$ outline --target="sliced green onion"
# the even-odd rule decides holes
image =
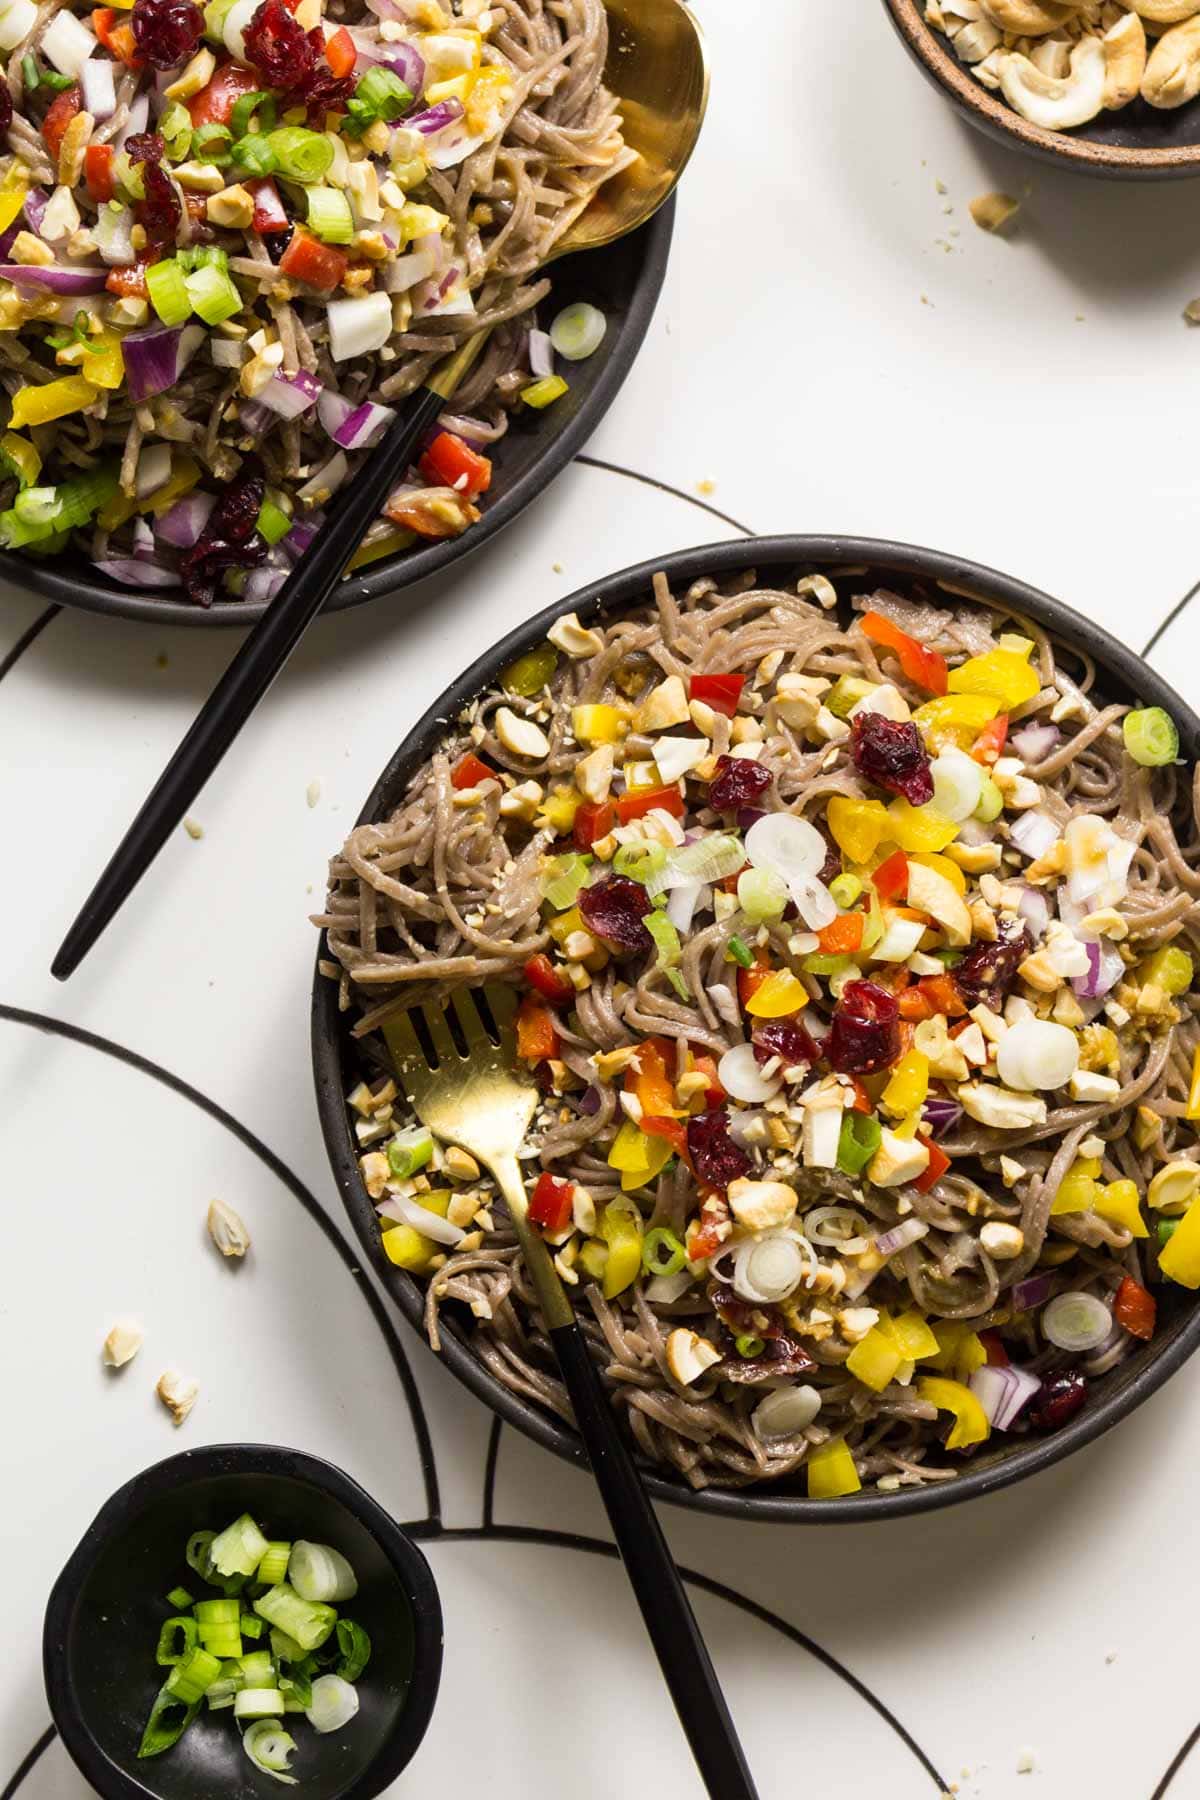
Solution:
[[[221,247],[214,245],[200,245],[176,252],[175,260],[189,273],[202,267],[211,265],[223,270],[228,269],[228,253]]]
[[[294,1544],[289,1564],[289,1580],[301,1600],[313,1603],[340,1603],[357,1595],[358,1585],[353,1568],[344,1556],[331,1546],[301,1539]],[[303,1635],[296,1633],[300,1642],[304,1643]],[[312,1650],[317,1645],[309,1644],[305,1647]]]
[[[736,1337],[735,1344],[738,1353],[741,1357],[753,1360],[762,1355],[766,1345],[762,1338],[749,1334],[741,1334]]]
[[[234,139],[241,139],[252,132],[252,124],[257,114],[258,122],[254,135],[267,134],[276,128],[276,103],[274,94],[264,90],[257,90],[241,96],[234,104],[229,123]]]
[[[183,324],[191,315],[192,304],[188,294],[185,274],[177,261],[172,257],[150,265],[145,271],[145,279],[151,302],[160,320],[168,327]]]
[[[339,188],[316,185],[307,189],[307,222],[313,233],[324,242],[335,244],[350,244],[354,236],[354,222],[348,198]]]
[[[166,1596],[167,1603],[179,1610],[193,1605],[193,1597],[187,1589],[181,1586],[175,1586]]]
[[[990,774],[984,773],[981,796],[972,816],[983,823],[995,822],[1003,809],[1003,796],[998,785]]]
[[[303,1599],[287,1582],[278,1585],[254,1602],[254,1610],[269,1623],[291,1636],[305,1653],[317,1648],[333,1633],[337,1615],[331,1606],[313,1604]]]
[[[262,1688],[243,1688],[235,1695],[233,1707],[235,1718],[259,1719],[282,1716],[285,1710],[283,1693],[276,1687]]]
[[[1179,755],[1179,735],[1175,723],[1166,711],[1157,706],[1129,712],[1124,719],[1122,729],[1126,749],[1135,762],[1144,767],[1159,767],[1175,762]]]
[[[250,1514],[243,1514],[213,1541],[210,1554],[213,1567],[223,1576],[242,1575],[248,1577],[254,1574],[269,1548],[269,1543]],[[237,1618],[241,1609],[233,1602],[206,1602],[196,1608],[198,1617],[206,1616],[212,1620]],[[209,1609],[226,1608],[221,1612]]]
[[[240,172],[257,177],[273,174],[278,168],[277,159],[266,136],[259,134],[249,134],[235,141],[231,149],[231,161]]]
[[[863,884],[858,877],[848,873],[843,873],[830,882],[830,893],[836,904],[844,910],[850,909],[863,892]]]
[[[243,1687],[269,1687],[275,1685],[276,1671],[273,1657],[268,1650],[265,1649],[242,1655],[239,1661]]]
[[[335,1666],[334,1673],[344,1680],[350,1682],[358,1681],[370,1660],[372,1648],[370,1637],[364,1629],[352,1620],[339,1619],[336,1630],[336,1635],[340,1656]]]
[[[256,1572],[256,1579],[269,1588],[286,1579],[287,1566],[292,1546],[290,1542],[272,1541],[268,1545]],[[261,1631],[261,1620],[257,1622]]]
[[[371,111],[373,117],[389,123],[402,116],[413,104],[413,94],[394,71],[377,65],[366,72],[357,85],[354,98]],[[361,118],[362,114],[356,108],[356,115]]]
[[[1183,1221],[1178,1218],[1165,1218],[1158,1221],[1157,1232],[1160,1248],[1165,1246]]]
[[[282,174],[304,184],[317,183],[328,173],[334,159],[334,146],[324,134],[296,126],[289,126],[267,133],[268,142]]]
[[[204,21],[204,35],[215,43],[221,44],[223,40],[223,33],[226,16],[236,0],[209,0],[203,9]]]
[[[729,939],[726,950],[726,959],[731,961],[743,968],[748,969],[754,967],[754,956],[750,948],[741,937],[734,935]]]
[[[196,1646],[198,1639],[198,1626],[194,1619],[183,1616],[175,1616],[165,1621],[162,1626],[156,1651],[156,1662],[161,1666],[175,1666]]]
[[[838,1168],[847,1175],[856,1176],[862,1173],[879,1148],[882,1136],[881,1127],[872,1115],[850,1110],[843,1114],[837,1154]]]
[[[40,72],[40,85],[48,88],[55,93],[60,93],[73,86],[76,80],[76,76],[64,74],[53,70],[45,69]]]
[[[174,162],[186,160],[191,149],[193,134],[192,120],[186,108],[178,102],[172,101],[165,108],[158,122],[157,129],[163,140],[168,158]]]
[[[206,1689],[205,1700],[210,1710],[220,1710],[232,1707],[234,1696],[245,1684],[240,1659],[233,1659],[222,1662],[219,1678]]]
[[[430,1163],[434,1148],[432,1134],[424,1126],[417,1126],[398,1133],[388,1143],[386,1151],[389,1168],[393,1176],[402,1180],[409,1179]]]
[[[194,1610],[196,1619],[202,1627],[236,1624],[240,1617],[240,1605],[237,1598],[227,1598],[217,1600],[207,1600],[196,1603]],[[215,1559],[217,1540],[214,1544],[213,1549]],[[229,1573],[239,1572],[230,1569]]]
[[[271,1652],[277,1662],[302,1663],[308,1654],[300,1643],[283,1630],[274,1627],[270,1633]]]
[[[189,1538],[186,1548],[185,1559],[189,1567],[207,1581],[211,1568],[210,1550],[216,1534],[210,1531],[202,1531],[194,1534]]]
[[[645,840],[621,846],[616,852],[613,859],[613,868],[616,873],[640,883],[653,893],[662,891],[661,876],[666,869],[668,856],[666,847]]]
[[[264,1621],[252,1613],[242,1612],[239,1621],[239,1627],[242,1637],[253,1640],[260,1638],[266,1629]]]
[[[359,1709],[359,1696],[353,1686],[335,1674],[326,1674],[313,1683],[311,1702],[305,1714],[318,1733],[327,1733],[339,1730],[355,1717]]]
[[[195,127],[193,134],[191,149],[195,158],[219,167],[229,160],[233,135],[228,125],[211,120]]]
[[[159,1690],[142,1735],[137,1754],[139,1759],[155,1756],[174,1746],[194,1720],[199,1709],[199,1701],[187,1703],[171,1690],[168,1682]]]
[[[664,912],[655,912],[646,916],[643,922],[655,943],[657,950],[655,967],[666,973],[675,991],[686,1001],[691,997],[686,982],[677,967],[683,951],[677,927]]]
[[[549,335],[555,351],[569,361],[582,361],[593,355],[604,339],[607,328],[606,316],[598,308],[585,302],[577,302],[566,307],[557,315],[550,328]]]
[[[243,1748],[256,1769],[285,1784],[296,1785],[297,1778],[287,1773],[290,1758],[296,1748],[296,1742],[285,1729],[265,1718],[252,1723],[242,1739]]]
[[[291,530],[293,522],[290,516],[268,497],[263,500],[256,523],[256,528],[269,544],[273,545],[287,536]]]
[[[241,296],[229,273],[209,264],[187,277],[187,292],[194,310],[206,324],[215,325],[235,315],[243,307]]]
[[[587,880],[592,858],[586,855],[568,854],[552,859],[548,866],[549,878],[544,882],[543,893],[545,898],[556,911],[565,911],[574,905],[579,891]]]
[[[569,391],[567,382],[561,376],[553,375],[533,382],[520,391],[520,398],[523,403],[537,410],[544,409]]]
[[[166,1684],[172,1694],[188,1706],[199,1702],[212,1682],[219,1678],[221,1669],[220,1659],[201,1647],[193,1647],[172,1670]]]
[[[36,58],[32,53],[27,53],[22,59],[22,72],[24,88],[30,91],[36,90],[40,81],[40,74]]]
[[[772,924],[780,921],[789,902],[789,891],[783,879],[772,869],[755,867],[742,871],[737,878],[737,896],[740,907],[752,924]]]
[[[805,972],[828,977],[835,976],[843,973],[852,966],[852,959],[848,955],[838,954],[813,953],[804,958],[801,966]]]
[[[643,1239],[642,1252],[643,1270],[651,1276],[669,1276],[680,1272],[686,1266],[687,1256],[686,1247],[674,1232],[664,1227],[658,1227],[647,1233]]]

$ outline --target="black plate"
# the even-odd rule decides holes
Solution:
[[[230,1714],[202,1712],[175,1748],[142,1762],[135,1756],[145,1722],[165,1673],[153,1661],[169,1590],[181,1582],[199,1598],[203,1585],[189,1579],[183,1552],[193,1531],[221,1529],[246,1510],[283,1537],[331,1543],[349,1558],[360,1581],[359,1595],[344,1608],[371,1636],[372,1658],[358,1685],[360,1712],[345,1730],[320,1736],[300,1717],[291,1771],[311,1800],[373,1800],[410,1762],[427,1731],[439,1685],[442,1655],[442,1615],[434,1581],[421,1552],[367,1493],[335,1466],[293,1450],[257,1445],[225,1445],[186,1452],[159,1463],[123,1486],[102,1508],[59,1576],[48,1602],[43,1637],[43,1671],[53,1718],[75,1763],[104,1800],[256,1800],[285,1790],[249,1762]]]
[[[542,611],[481,657],[427,712],[385,769],[362,810],[360,824],[388,814],[461,708],[491,685],[499,669],[542,639],[555,618],[574,608],[584,622],[615,617],[648,599],[653,572],[663,569],[676,592],[701,575],[727,576],[749,568],[780,585],[811,572],[854,571],[853,592],[867,591],[882,583],[902,592],[916,580],[1027,614],[1095,660],[1108,693],[1166,707],[1178,723],[1183,753],[1190,761],[1200,756],[1200,719],[1155,672],[1093,622],[1025,583],[960,558],[906,545],[851,537],[787,536],[740,541],[677,552],[618,573]],[[1160,1300],[1158,1335],[1094,1388],[1085,1411],[1055,1435],[987,1450],[968,1461],[957,1480],[886,1494],[872,1491],[845,1498],[815,1501],[783,1482],[748,1490],[694,1490],[668,1470],[647,1467],[647,1484],[653,1496],[701,1511],[746,1519],[807,1523],[887,1519],[930,1510],[996,1490],[1057,1462],[1110,1428],[1156,1390],[1200,1344],[1200,1311],[1181,1291],[1167,1289]],[[410,1323],[422,1335],[423,1290],[416,1280],[389,1264],[382,1254],[375,1210],[361,1182],[345,1096],[359,1076],[348,1016],[338,1014],[336,984],[316,974],[313,993],[312,1036],[317,1102],[326,1144],[346,1209],[371,1263]],[[443,1359],[455,1375],[508,1422],[569,1461],[585,1461],[578,1436],[559,1419],[501,1385],[471,1351],[469,1334],[451,1308],[442,1314]]]
[[[1097,118],[1069,132],[1053,132],[1032,124],[1010,106],[1001,93],[986,89],[957,57],[948,38],[925,22],[923,0],[883,0],[884,7],[901,39],[924,74],[970,123],[997,141],[1020,148],[1045,163],[1103,177],[1128,180],[1160,180],[1200,175],[1200,98],[1174,110],[1153,107],[1139,97],[1122,109],[1101,113]]]
[[[582,447],[610,407],[630,370],[650,323],[664,279],[673,232],[675,205],[674,197],[639,231],[605,248],[562,259],[551,267],[552,290],[542,308],[547,320],[572,301],[589,301],[606,313],[609,330],[595,355],[566,369],[571,392],[543,412],[522,408],[492,454],[495,475],[479,521],[460,537],[428,544],[368,566],[340,585],[324,610],[336,611],[395,593],[478,549],[529,505]],[[174,590],[121,590],[77,554],[41,560],[0,551],[0,573],[19,589],[34,590],[57,602],[95,612],[150,622],[204,627],[252,624],[265,607],[226,599],[205,610],[178,598]]]

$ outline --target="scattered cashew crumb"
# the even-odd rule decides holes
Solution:
[[[198,821],[188,815],[183,821],[184,829],[190,838],[197,841],[204,837],[204,828]]]
[[[969,202],[969,211],[976,226],[991,234],[1003,234],[1020,212],[1020,202],[1012,196],[998,191],[992,191],[978,196]]]
[[[199,1384],[191,1378],[185,1377],[175,1370],[168,1370],[160,1377],[156,1387],[156,1393],[171,1415],[175,1426],[181,1426],[190,1413],[199,1395]]]
[[[1105,1660],[1106,1666],[1115,1663],[1117,1656],[1117,1651],[1111,1651],[1106,1654]]]
[[[1016,1768],[1017,1774],[1028,1774],[1034,1772],[1035,1766],[1035,1755],[1032,1749],[1023,1749],[1018,1753]]]
[[[555,561],[552,566],[553,573],[562,574],[564,571],[564,565],[560,562]]]
[[[309,783],[306,790],[306,798],[307,804],[310,809],[315,807],[319,800],[321,792],[321,784],[319,780],[314,780]]]
[[[1188,325],[1200,325],[1200,296],[1190,301],[1183,310],[1183,316]]]
[[[102,1354],[105,1365],[112,1368],[121,1368],[136,1356],[144,1341],[144,1332],[136,1322],[129,1320],[119,1320],[111,1328],[104,1341]]]
[[[713,494],[716,490],[716,482],[708,478],[704,478],[696,483],[696,492],[704,497]]]
[[[243,1258],[251,1245],[250,1235],[243,1221],[234,1209],[220,1199],[214,1199],[209,1206],[207,1217],[207,1227],[213,1243],[225,1258]]]

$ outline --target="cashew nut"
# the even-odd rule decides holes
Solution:
[[[1043,74],[1059,79],[1065,78],[1069,73],[1070,65],[1071,41],[1051,37],[1042,39],[1029,50],[1029,58]]]
[[[1106,60],[1106,71],[1103,106],[1107,110],[1117,110],[1138,96],[1146,67],[1147,55],[1145,28],[1137,12],[1130,12],[1117,22],[1103,37]],[[1200,10],[1200,0],[1195,0],[1196,7]]]
[[[1003,38],[1001,31],[989,21],[982,18],[976,21],[967,23],[953,36],[952,40],[956,54],[961,61],[969,65],[981,62],[1001,45]]]
[[[1004,59],[1000,72],[1001,86],[1006,99],[1028,121],[1045,129],[1064,130],[1085,123],[1098,115],[1103,108],[1107,65],[1106,51],[1100,37],[1086,37],[1072,50],[1069,76],[1060,79],[1044,75],[1026,56],[1010,55]]]
[[[1173,109],[1191,101],[1200,91],[1200,15],[1167,31],[1159,40],[1149,57],[1141,85],[1141,95],[1152,105],[1161,109]]]
[[[1021,36],[1041,36],[1056,30],[1065,24],[1080,11],[1084,0],[982,0],[982,9],[985,17],[1002,30]]]
[[[1125,0],[1125,4],[1129,5],[1141,18],[1157,25],[1174,25],[1190,18],[1200,11],[1200,0]]]

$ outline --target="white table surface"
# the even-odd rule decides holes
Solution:
[[[95,873],[235,645],[233,637],[58,613],[9,588],[0,609],[0,1176],[6,1220],[0,1302],[3,1587],[0,1781],[6,1781],[47,1724],[38,1647],[47,1588],[101,1501],[133,1472],[187,1445],[246,1438],[298,1445],[345,1467],[403,1521],[427,1514],[413,1428],[383,1339],[350,1274],[262,1153],[269,1146],[345,1232],[313,1112],[307,1033],[313,931],[325,864],[386,758],[427,702],[483,645],[578,584],[654,553],[734,535],[697,497],[753,530],[848,531],[931,544],[991,563],[1049,589],[1141,649],[1200,576],[1195,524],[1200,475],[1188,429],[1200,351],[1180,312],[1200,287],[1196,185],[1121,186],[1046,172],[968,131],[913,70],[874,0],[703,0],[716,65],[709,125],[683,189],[667,285],[638,366],[588,450],[627,474],[574,464],[514,527],[443,580],[317,625],[196,807],[204,838],[177,837],[69,987],[49,978],[49,959]],[[1119,1430],[1049,1474],[991,1498],[908,1522],[807,1532],[665,1514],[679,1559],[732,1592],[695,1599],[766,1800],[929,1800],[942,1782],[977,1800],[1150,1800],[1197,1721],[1192,1474],[1200,1444],[1197,1374],[1186,1370]],[[428,1547],[445,1608],[447,1653],[440,1705],[424,1748],[395,1793],[448,1794],[693,1797],[700,1791],[626,1588],[608,1560],[535,1542],[478,1541],[491,1416],[401,1327],[433,1434],[446,1535]],[[493,1499],[497,1524],[606,1535],[588,1479],[504,1430]],[[1187,610],[1160,635],[1151,657],[1197,703],[1200,613]],[[223,1267],[203,1233],[206,1204],[220,1194],[245,1216],[255,1241],[246,1266]],[[88,1791],[56,1743],[20,1786],[21,1800],[74,1800]],[[966,202],[997,186],[1024,197],[1017,233],[1001,243],[972,226]],[[146,1325],[142,1356],[116,1380],[99,1367],[100,1339],[123,1311]],[[170,1364],[201,1380],[200,1403],[177,1431],[152,1394]],[[1200,1797],[1200,1751],[1170,1781],[1171,1800]]]

